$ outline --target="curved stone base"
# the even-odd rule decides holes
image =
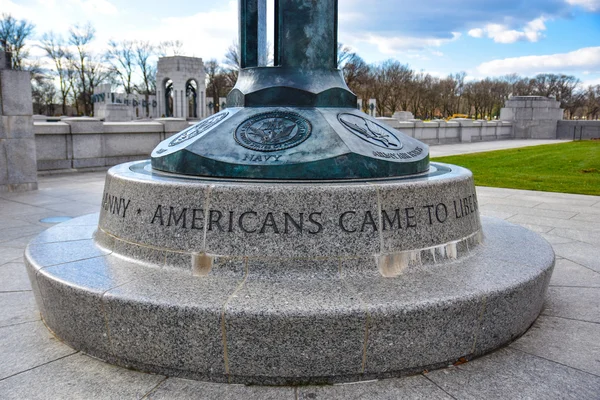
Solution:
[[[98,215],[91,215],[60,224],[42,233],[29,244],[26,253],[27,267],[44,321],[57,336],[74,348],[116,364],[164,374],[214,381],[253,384],[283,384],[328,383],[394,376],[446,365],[461,358],[481,355],[513,340],[524,333],[540,313],[554,263],[554,254],[550,245],[535,233],[497,219],[482,218],[485,243],[470,249],[459,259],[407,269],[396,278],[385,278],[375,270],[370,274],[363,268],[364,258],[337,258],[335,262],[297,259],[297,269],[286,259],[287,274],[271,274],[278,264],[278,259],[256,261],[248,257],[218,259],[207,276],[194,276],[190,270],[169,267],[168,263],[141,263],[98,246],[93,238],[98,225]]]

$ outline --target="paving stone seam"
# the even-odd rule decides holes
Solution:
[[[371,315],[369,311],[368,307],[354,286],[349,282],[344,279],[343,274],[342,264],[342,260],[340,257],[339,261],[339,269],[340,279],[346,288],[355,295],[358,299],[365,313],[366,318],[365,325],[365,332],[363,340],[364,341],[363,348],[363,352],[361,373],[365,374],[368,355],[368,351],[369,329],[371,325]]]
[[[560,258],[571,262],[586,269],[595,273],[600,274],[600,272],[597,271],[585,265],[571,259],[563,256]],[[577,243],[581,243],[583,242],[579,242]]]
[[[436,387],[453,399],[455,400],[459,400],[458,398],[454,396],[446,390],[439,385],[434,381],[427,376],[427,374],[421,373],[423,374],[419,374],[422,376],[430,382]]]
[[[209,221],[209,212],[211,205],[211,196],[214,186],[215,185],[209,185],[206,191],[204,200],[206,205],[205,208],[204,217],[204,221]],[[203,232],[202,251],[206,253],[206,242],[208,227],[208,223],[207,225],[205,222]]]
[[[584,320],[572,318],[570,318],[562,316],[547,314],[545,312],[545,308],[540,315],[546,317],[558,318],[566,320],[573,321],[588,323],[596,325],[600,325],[600,322]],[[596,289],[600,289],[600,288],[593,288]]]
[[[471,349],[471,354],[474,354],[476,350],[477,341],[479,334],[481,330],[482,323],[485,315],[485,311],[487,307],[487,300],[488,296],[484,296],[482,300],[481,310],[477,323],[474,334],[473,345]]]
[[[80,352],[78,351],[74,351],[73,353],[65,355],[55,359],[38,365],[19,372],[13,374],[9,376],[2,378],[0,378],[0,382],[4,381],[16,376],[30,371],[44,366],[63,359],[77,354]]]
[[[19,264],[24,265],[24,262],[14,262],[14,260],[12,261],[8,261],[0,264],[0,268],[7,266],[10,264]]]
[[[170,378],[165,376],[163,380],[162,380],[157,384],[148,392],[139,399],[141,400],[148,399],[150,395],[151,395],[156,392],[159,388],[161,386]]]
[[[229,382],[231,383],[231,379],[229,365],[228,349],[227,345],[226,324],[226,312],[227,306],[229,302],[244,286],[247,280],[249,274],[248,267],[248,259],[246,256],[244,259],[245,274],[243,279],[237,287],[229,297],[225,301],[222,308],[221,313],[221,328],[222,338],[223,352],[225,373]]]
[[[136,281],[142,278],[141,276],[137,279],[133,279],[111,288],[104,291],[100,296],[100,304],[102,312],[104,319],[105,328],[110,350],[112,354],[111,355],[118,358],[114,349],[109,326],[109,322],[108,313],[106,312],[105,301],[105,296],[112,290],[116,289],[120,287]],[[143,276],[147,276],[150,272],[143,275]]]
[[[41,321],[41,317],[40,319],[32,321],[28,321],[22,322],[17,323],[8,325],[0,326],[0,329],[12,327],[27,324],[32,324]]]
[[[5,264],[2,264],[2,266],[6,264],[12,263],[16,260],[18,260],[22,258],[22,256],[19,256],[19,257],[12,259],[8,260]]]
[[[68,262],[67,264],[70,263],[85,261],[97,258],[101,258],[112,254],[111,250],[110,253],[105,254],[101,256],[96,256],[73,260]],[[38,269],[38,273],[44,269],[65,264],[64,262],[63,262],[55,264],[42,266]],[[44,245],[47,243],[42,243],[44,244],[40,244],[40,245]],[[87,240],[85,241],[89,240],[91,239],[85,239]],[[108,251],[110,250],[106,250],[104,251]],[[84,240],[79,240],[82,241]]]
[[[381,198],[380,185],[375,184],[367,181],[367,185],[372,186],[374,187],[377,197],[378,222],[380,227],[383,226],[383,218],[382,213]],[[379,247],[380,246],[378,253],[381,254],[384,248],[384,238],[383,231],[384,230],[380,229],[378,230],[380,241]]]
[[[600,287],[596,286],[582,286],[564,285],[554,285],[550,284],[549,287],[553,287],[560,288],[562,287],[567,288],[589,289],[600,289]]]
[[[54,243],[67,243],[79,241],[84,240],[91,240],[89,239],[73,239],[71,240],[64,240],[45,242],[36,242],[35,245],[56,244]],[[83,226],[79,226],[77,227],[81,227]],[[88,226],[90,226],[89,224]]]
[[[518,348],[513,348],[511,344],[507,349],[508,350],[516,352],[520,352],[528,355],[534,357],[545,360],[564,367],[596,377],[600,378],[600,375],[595,374],[569,365],[561,363],[555,360],[549,359],[536,354],[533,354]]]
[[[4,290],[0,290],[0,293],[17,293],[32,292],[32,290],[10,290],[6,291]]]

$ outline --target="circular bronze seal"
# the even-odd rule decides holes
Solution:
[[[242,146],[252,150],[264,152],[271,152],[284,150],[297,146],[306,140],[310,136],[312,129],[310,122],[301,116],[295,113],[274,111],[256,115],[243,122],[237,129],[234,135],[236,142]]]
[[[344,126],[351,132],[363,140],[373,145],[390,150],[399,150],[403,148],[403,144],[394,134],[384,127],[360,116],[347,113],[342,113],[338,115],[338,119],[343,126]]]
[[[173,140],[170,142],[169,146],[172,147],[178,145],[195,137],[203,133],[212,128],[224,120],[230,113],[226,111],[224,111],[219,113],[205,119],[185,130],[181,133]]]

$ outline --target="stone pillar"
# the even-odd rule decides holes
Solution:
[[[32,91],[29,72],[9,70],[10,56],[0,50],[0,192],[37,190],[37,172],[35,138],[33,127]]]
[[[557,122],[563,119],[564,111],[560,107],[560,102],[552,98],[537,96],[514,96],[509,99],[501,110],[500,120],[505,121],[509,121],[513,123],[514,135],[514,139],[557,139]]]

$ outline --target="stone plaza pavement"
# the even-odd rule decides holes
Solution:
[[[524,336],[508,346],[486,356],[458,365],[409,377],[335,386],[267,387],[213,384],[141,373],[109,365],[73,350],[56,339],[45,327],[38,313],[23,261],[23,253],[28,240],[54,224],[39,222],[44,218],[64,216],[74,217],[99,211],[105,172],[95,172],[40,177],[39,191],[13,194],[0,193],[0,399],[332,399],[600,399],[600,197],[477,187],[482,214],[507,220],[538,232],[552,244],[558,258],[542,315]],[[431,150],[450,151],[447,146],[438,146]]]

